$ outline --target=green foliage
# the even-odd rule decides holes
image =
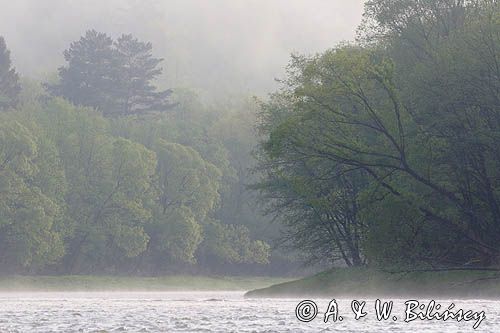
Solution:
[[[48,111],[38,114],[38,123],[45,127],[46,131],[51,133],[51,139],[57,144],[69,187],[65,197],[67,208],[67,219],[74,230],[69,237],[68,254],[66,259],[71,261],[72,269],[76,271],[105,266],[110,255],[131,257],[136,256],[145,250],[149,238],[142,227],[152,214],[146,206],[152,200],[150,179],[154,175],[156,164],[155,154],[139,144],[125,139],[109,136],[106,132],[106,122],[101,116],[89,110],[79,110],[62,101],[53,101],[47,107]]]
[[[222,224],[216,220],[211,220],[204,226],[206,234],[204,242],[202,246],[203,255],[209,258],[213,258],[217,261],[231,263],[240,263],[250,264],[252,263],[265,264],[269,263],[269,252],[270,248],[268,244],[260,240],[251,241],[248,227],[240,225],[232,225]]]
[[[266,243],[256,240],[247,228],[220,223],[225,250],[237,252],[238,258],[224,256],[204,256],[206,247],[215,247],[220,238],[212,238],[210,228],[206,227],[220,208],[221,196],[229,197],[235,177],[227,149],[218,138],[207,146],[203,137],[215,120],[181,125],[181,120],[167,117],[140,119],[130,117],[110,120],[96,110],[75,106],[65,100],[48,96],[36,82],[25,80],[20,103],[15,111],[2,114],[0,159],[4,162],[0,174],[0,269],[18,272],[39,272],[50,267],[68,273],[135,271],[158,272],[172,270],[181,267],[197,267],[200,255],[207,270],[214,261],[220,264],[268,264],[270,248]],[[177,127],[177,134],[169,131]]]
[[[490,1],[405,1],[377,0],[367,2],[364,23],[361,30],[364,44],[343,45],[313,57],[294,57],[282,90],[272,96],[269,103],[264,103],[260,128],[264,137],[261,148],[261,168],[266,175],[257,186],[271,211],[284,217],[294,245],[321,257],[335,260],[339,251],[345,264],[352,265],[350,250],[355,247],[372,264],[389,265],[497,265],[500,259],[499,198],[498,105],[499,96],[498,61],[500,40],[498,3]],[[353,237],[346,231],[355,229],[360,232]],[[361,242],[349,242],[351,238]]]
[[[150,253],[157,258],[164,258],[174,262],[169,265],[174,266],[181,262],[194,262],[193,256],[203,258],[197,261],[200,266],[213,268],[212,263],[216,263],[225,268],[224,263],[231,263],[230,256],[207,255],[206,247],[219,239],[209,236],[211,228],[207,227],[213,219],[219,220],[222,229],[245,226],[242,230],[247,230],[250,244],[256,239],[263,239],[262,246],[255,246],[255,256],[267,258],[258,262],[266,262],[271,250],[267,243],[273,240],[278,233],[278,225],[268,226],[267,221],[255,207],[255,198],[246,187],[254,176],[248,170],[254,163],[250,153],[256,143],[252,125],[258,108],[251,101],[235,104],[225,104],[216,109],[208,109],[199,102],[194,94],[188,91],[176,91],[175,98],[178,105],[167,115],[162,115],[149,119],[112,119],[113,133],[142,143],[158,155],[158,190],[160,194],[155,216],[148,228],[148,234],[152,235]],[[179,219],[179,233],[183,225],[186,230],[197,230],[197,226],[201,227],[202,238],[198,238],[198,232],[186,233],[181,248],[189,249],[193,243],[194,255],[191,250],[184,255],[171,256],[166,244],[169,238],[172,245],[174,238],[179,245],[182,237],[171,233],[171,214],[178,214],[179,207],[189,218]],[[250,264],[255,260],[236,260],[235,264]],[[228,246],[234,247],[233,251],[239,251],[235,242]]]
[[[203,160],[199,153],[192,148],[175,143],[169,143],[161,140],[154,146],[158,157],[158,188],[160,192],[160,205],[162,209],[162,213],[166,214],[169,208],[176,208],[184,206],[190,206],[194,216],[199,220],[203,220],[207,215],[211,211],[215,208],[219,198],[219,185],[221,174],[219,170],[212,164]]]
[[[0,254],[0,263],[7,269],[22,269],[39,267],[54,262],[64,254],[64,248],[62,240],[63,233],[59,224],[64,207],[60,200],[60,195],[65,192],[65,180],[59,167],[58,157],[53,148],[45,142],[28,128],[20,123],[12,113],[2,114],[0,129],[0,158],[1,162],[0,173]]]
[[[182,206],[172,209],[167,215],[163,214],[157,218],[153,227],[154,233],[152,233],[154,238],[152,244],[156,245],[156,249],[161,252],[166,253],[175,261],[191,263],[195,263],[195,252],[202,240],[202,227],[196,219],[189,207]]]
[[[35,82],[24,80],[22,92],[4,41],[0,38],[0,107],[3,111],[0,121],[0,268],[31,273],[52,267],[64,272],[155,272],[180,269],[214,270],[234,267],[251,269],[272,261],[281,254],[267,245],[280,234],[284,250],[298,249],[309,263],[383,266],[497,266],[500,261],[500,180],[499,82],[500,8],[497,1],[396,0],[369,0],[366,5],[357,43],[345,43],[315,56],[293,56],[281,89],[260,105],[251,100],[231,100],[207,106],[186,88],[177,90],[172,104],[169,90],[159,92],[153,83],[161,73],[161,59],[152,57],[152,45],[125,34],[115,40],[102,33],[90,30],[63,53],[68,64],[59,69],[59,81],[48,85],[50,96]],[[264,217],[253,207],[257,200],[246,188],[251,183],[270,214],[283,223],[269,225],[271,217]],[[253,126],[257,119],[261,142],[258,146]],[[256,150],[257,166],[251,153]],[[169,113],[151,113],[170,109]]]

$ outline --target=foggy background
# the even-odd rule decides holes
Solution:
[[[352,40],[355,35],[355,30],[361,19],[363,0],[159,0],[19,0],[13,1],[1,0],[3,9],[0,13],[0,35],[4,35],[16,68],[22,75],[43,78],[55,72],[58,66],[63,64],[63,51],[69,47],[70,42],[77,40],[89,29],[95,29],[115,37],[123,33],[132,33],[141,40],[152,42],[155,56],[164,58],[162,65],[164,73],[159,83],[161,87],[190,88],[203,95],[218,97],[229,94],[264,94],[275,87],[274,78],[280,78],[292,52],[309,54],[322,51],[344,40]]]

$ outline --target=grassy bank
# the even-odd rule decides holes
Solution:
[[[82,276],[8,276],[0,277],[0,292],[13,291],[170,291],[193,290],[248,290],[257,288],[261,288],[290,280],[291,279],[264,277],[229,277],[179,276],[145,277],[90,276]]]
[[[455,297],[466,298],[475,298],[500,299],[500,272],[482,271],[450,271],[430,272],[390,273],[364,268],[338,268],[299,280],[282,283],[265,288],[251,291],[246,294],[247,297],[310,297],[314,296],[330,298],[337,297],[375,297],[379,296],[402,297],[416,296],[421,297],[451,298]]]

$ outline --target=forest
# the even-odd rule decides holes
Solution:
[[[285,274],[304,264],[322,266],[365,266],[400,270],[410,268],[473,268],[498,267],[500,260],[500,4],[495,0],[368,0],[355,41],[345,42],[314,55],[293,54],[278,88],[266,98],[239,97],[220,102],[204,100],[189,88],[163,88],[157,81],[167,63],[154,56],[153,44],[126,33],[116,37],[90,28],[63,50],[64,64],[43,80],[18,75],[6,39],[0,37],[0,272],[22,274],[157,274],[185,272],[196,274]]]
[[[0,40],[1,141],[0,260],[2,272],[40,273],[46,272],[71,273],[126,273],[151,274],[182,271],[214,273],[235,270],[267,269],[271,257],[286,264],[291,261],[271,253],[270,243],[276,228],[266,226],[262,221],[263,216],[250,206],[255,200],[244,186],[252,181],[247,166],[251,164],[250,151],[255,143],[253,124],[257,105],[250,99],[211,109],[203,104],[189,91],[161,91],[151,83],[161,72],[160,60],[152,56],[152,45],[126,34],[114,41],[105,34],[90,29],[81,39],[72,43],[64,53],[67,65],[60,68],[54,82],[40,82],[20,78],[10,64],[10,55],[4,40]]]

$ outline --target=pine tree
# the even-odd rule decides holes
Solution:
[[[90,106],[102,111],[110,108],[112,103],[113,77],[113,40],[104,33],[99,33],[94,30],[90,30],[79,40],[71,43],[70,48],[64,51],[64,57],[69,66],[59,68],[59,72],[60,82],[54,85],[47,85],[50,92],[57,96],[61,96],[67,99],[76,105]]]
[[[14,68],[11,68],[10,52],[7,48],[4,38],[0,36],[0,110],[4,110],[15,107],[18,102],[18,96],[21,89],[19,81],[19,77]]]
[[[135,114],[158,110],[167,110],[171,105],[168,99],[171,93],[171,90],[160,91],[156,91],[156,87],[150,82],[162,73],[162,68],[157,67],[163,59],[152,58],[152,44],[139,41],[131,35],[122,35],[115,43],[119,71],[115,87],[120,88],[117,92],[117,97],[120,101],[118,113],[125,114]]]
[[[139,41],[131,35],[123,35],[115,41],[105,34],[91,29],[78,41],[72,43],[69,49],[63,53],[68,65],[59,68],[60,83],[53,85],[47,85],[50,92],[57,96],[62,96],[77,105],[89,106],[99,110],[106,116],[119,116],[135,114],[142,114],[153,111],[165,111],[171,106],[169,102],[170,90],[158,91],[152,82],[163,70],[158,66],[162,59],[152,58],[152,44]]]

